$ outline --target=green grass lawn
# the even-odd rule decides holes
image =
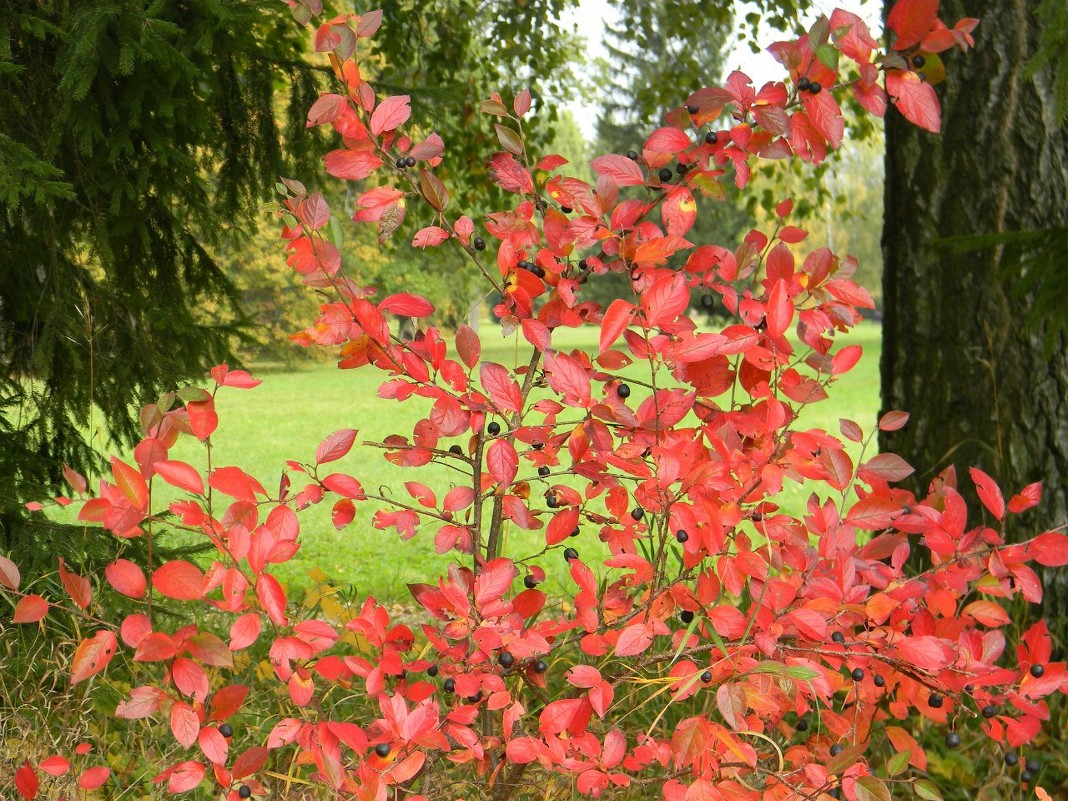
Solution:
[[[213,466],[236,464],[256,476],[273,495],[277,490],[281,470],[287,458],[309,463],[321,438],[342,427],[359,429],[358,441],[377,441],[394,432],[410,435],[413,422],[425,413],[426,401],[414,397],[403,403],[381,400],[376,394],[383,375],[374,369],[342,371],[328,364],[290,372],[264,373],[262,385],[251,391],[223,389],[217,398],[221,426],[213,436]],[[380,531],[370,525],[375,503],[358,504],[356,520],[340,532],[330,523],[331,500],[301,513],[303,547],[295,559],[278,570],[279,577],[293,587],[311,584],[310,574],[316,567],[336,583],[351,584],[360,595],[370,594],[382,600],[406,603],[409,599],[406,583],[439,576],[454,557],[436,555],[431,533],[403,542],[394,531]],[[805,409],[802,419],[804,427],[823,428],[837,435],[840,416],[856,420],[867,430],[873,426],[878,407],[878,363],[880,328],[866,322],[848,337],[840,337],[840,345],[854,343],[864,346],[865,356],[857,366],[830,388],[831,399]],[[407,500],[403,482],[417,480],[434,488],[440,498],[460,476],[448,468],[434,464],[415,469],[397,467],[386,461],[378,449],[358,445],[345,459],[329,467],[356,475],[370,492],[379,488]],[[497,338],[496,325],[483,325],[483,357],[510,366],[528,361],[524,342]],[[557,331],[553,344],[562,349],[596,347],[596,329]],[[190,438],[183,438],[171,456],[204,468],[205,450]],[[544,541],[542,533],[511,530],[516,555],[535,553]],[[802,512],[810,489],[790,485],[781,501],[789,511]],[[570,541],[586,559],[604,552],[604,547],[592,534]],[[551,552],[544,563],[551,576],[545,588],[551,592],[563,590],[564,570],[552,570],[560,556]],[[299,474],[294,474],[294,488],[302,486]]]

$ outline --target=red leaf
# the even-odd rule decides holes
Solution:
[[[683,131],[677,128],[663,127],[654,131],[647,139],[644,145],[644,149],[656,153],[668,153],[674,155],[685,150],[690,147],[692,143],[688,135]]]
[[[827,622],[824,616],[812,609],[800,608],[790,611],[787,616],[805,638],[818,642],[824,640],[827,634]]]
[[[190,428],[195,436],[202,441],[208,438],[216,429],[218,425],[218,416],[214,408],[213,398],[208,400],[187,402],[186,407]]]
[[[262,629],[260,615],[250,612],[238,617],[231,625],[229,650],[234,651],[242,650],[257,640]]]
[[[940,0],[898,0],[891,10],[887,18],[886,27],[896,34],[894,49],[899,50],[907,49],[920,42],[930,31],[936,20]]]
[[[253,746],[248,749],[238,757],[233,766],[232,773],[235,781],[247,777],[260,770],[266,763],[269,753],[268,748],[261,746]]]
[[[63,469],[64,478],[75,493],[82,495],[87,492],[87,485],[86,480],[81,474],[64,464]]]
[[[585,407],[589,407],[591,400],[591,386],[589,376],[584,368],[572,357],[560,353],[553,355],[547,354],[545,358],[545,368],[549,385],[554,390],[563,396],[563,402],[569,405]]]
[[[332,462],[344,457],[352,447],[358,432],[352,429],[344,429],[332,433],[321,442],[317,449],[316,456],[316,464],[322,464]]]
[[[603,316],[599,341],[599,352],[603,353],[609,349],[630,324],[635,308],[633,304],[622,298],[616,298],[609,306]]]
[[[871,530],[877,530],[891,526],[902,510],[901,504],[883,496],[870,496],[859,501],[850,509],[845,522],[862,529]]]
[[[231,684],[220,688],[211,699],[209,706],[210,718],[215,721],[226,720],[237,712],[243,704],[249,692],[249,687],[245,685]]]
[[[79,777],[78,784],[81,789],[88,790],[92,790],[100,787],[107,781],[111,774],[111,768],[106,766],[96,766],[84,770]]]
[[[502,486],[510,486],[518,471],[518,455],[511,443],[502,439],[496,439],[487,450],[486,461],[487,469],[492,479]]]
[[[480,377],[482,386],[498,410],[518,413],[522,412],[522,395],[519,385],[508,370],[501,365],[491,362],[482,362],[480,369]]]
[[[198,567],[185,560],[173,560],[162,565],[153,572],[152,579],[153,588],[158,592],[166,597],[178,600],[197,600],[202,596],[206,585],[205,577]]]
[[[588,722],[591,708],[587,699],[583,698],[555,700],[544,708],[539,717],[539,728],[544,736],[552,736],[567,731],[583,730]]]
[[[347,99],[342,95],[326,93],[320,96],[308,111],[306,127],[312,127],[330,123],[341,114],[347,103]]]
[[[214,489],[237,500],[246,501],[253,504],[257,502],[256,495],[267,495],[262,485],[254,478],[236,466],[225,466],[213,470],[208,479],[208,484]]]
[[[1008,504],[1009,511],[1015,514],[1018,514],[1037,505],[1041,499],[1041,491],[1042,487],[1041,482],[1036,482],[1029,485],[1011,498]]]
[[[914,71],[888,70],[886,76],[886,89],[895,105],[907,120],[920,127],[936,134],[940,131],[940,105],[936,94],[932,86],[919,78]]]
[[[800,93],[806,111],[812,123],[827,142],[832,149],[837,149],[841,144],[844,128],[844,119],[838,103],[831,92],[822,92],[818,94],[807,92]]]
[[[101,630],[92,636],[81,641],[73,656],[71,666],[71,683],[76,684],[94,675],[104,669],[113,657],[117,649],[117,638],[111,631]]]
[[[355,515],[355,506],[351,500],[347,498],[342,498],[335,503],[332,509],[331,518],[332,523],[336,530],[341,530],[351,523]]]
[[[766,319],[768,336],[779,337],[785,333],[793,319],[794,306],[789,296],[788,288],[784,280],[777,279],[768,297]]]
[[[200,730],[198,737],[198,743],[205,756],[210,762],[220,765],[225,764],[228,753],[228,742],[219,731],[217,727],[207,726]]]
[[[611,154],[601,156],[592,160],[589,165],[597,174],[611,178],[617,185],[623,187],[641,185],[645,183],[645,177],[640,167],[632,160],[620,155]]]
[[[388,97],[375,108],[370,120],[370,130],[376,137],[386,132],[395,130],[408,120],[411,114],[410,97],[406,95]]]
[[[478,363],[481,345],[478,333],[465,323],[459,326],[455,338],[455,346],[458,354],[466,366],[471,370]]]
[[[61,581],[66,591],[77,606],[84,610],[88,608],[91,598],[91,587],[88,580],[67,570],[63,559],[59,557],[59,565],[58,570]]]
[[[909,413],[901,411],[889,411],[880,418],[878,425],[879,429],[883,431],[895,431],[904,427],[909,418]]]
[[[29,760],[24,760],[24,764],[15,771],[14,780],[16,788],[23,797],[29,801],[33,801],[37,794],[39,787],[39,779]]]
[[[202,763],[195,761],[185,761],[175,766],[167,772],[167,789],[169,793],[174,794],[191,790],[197,787],[205,777],[206,769]]]
[[[1057,532],[1046,532],[1037,536],[1027,544],[1027,556],[1047,567],[1057,567],[1068,564],[1068,535]]]
[[[504,558],[496,558],[486,564],[475,580],[473,593],[476,606],[485,606],[487,602],[498,600],[502,597],[518,574],[518,570],[510,559]]]
[[[860,479],[869,482],[876,480],[888,482],[897,482],[903,480],[913,473],[914,469],[898,455],[891,453],[883,453],[874,457],[859,468],[857,474]]]
[[[529,172],[515,160],[511,154],[501,152],[495,155],[490,159],[489,168],[494,181],[506,191],[515,193],[528,194],[533,191],[533,182]]]
[[[62,776],[69,772],[70,768],[70,763],[68,759],[60,755],[53,755],[41,761],[38,766],[39,770],[52,776]]]
[[[278,581],[271,574],[263,573],[258,576],[255,587],[257,596],[269,619],[276,625],[287,625],[287,619],[285,615],[286,599],[285,593]]]
[[[578,507],[571,507],[556,513],[550,521],[546,529],[546,544],[550,546],[557,544],[567,539],[578,524],[579,512]]]
[[[358,38],[366,38],[371,36],[378,31],[382,21],[383,11],[379,9],[368,12],[359,16],[359,20],[356,29],[356,34]]]
[[[990,627],[997,627],[1008,624],[1011,620],[1005,609],[992,601],[980,600],[964,606],[962,613],[970,616],[983,625]]]
[[[0,585],[11,590],[17,590],[20,583],[20,573],[15,563],[6,557],[0,555]]]
[[[435,247],[449,238],[449,233],[444,229],[438,226],[428,226],[416,232],[411,243],[413,248],[422,248]]]
[[[379,303],[379,310],[405,316],[416,318],[429,317],[436,309],[431,302],[422,296],[409,293],[401,293],[388,296]]]
[[[976,486],[978,497],[983,504],[999,521],[1004,519],[1005,513],[1005,502],[1002,492],[994,480],[988,474],[977,468],[971,467],[970,474],[972,479]]]
[[[858,345],[850,345],[839,350],[832,358],[832,374],[836,375],[840,375],[849,371],[857,364],[862,355],[862,347]]]
[[[648,624],[642,623],[637,623],[629,626],[622,631],[616,644],[615,651],[616,656],[630,656],[642,653],[650,646],[653,640],[653,634]]]
[[[170,728],[177,742],[185,748],[191,747],[197,740],[200,729],[200,720],[196,712],[186,703],[182,701],[175,701],[172,707],[170,718]]]
[[[675,320],[689,305],[690,295],[685,278],[680,274],[672,274],[655,282],[643,295],[641,301],[649,326],[656,327]]]
[[[324,163],[327,173],[335,177],[353,181],[362,180],[371,175],[376,169],[382,165],[382,161],[370,151],[358,151],[346,149],[340,149],[329,152],[324,158]]]
[[[153,468],[168,484],[196,495],[203,495],[204,487],[202,477],[198,471],[190,465],[184,462],[173,460],[153,462]]]
[[[12,620],[16,624],[28,624],[37,622],[44,618],[48,612],[49,604],[41,595],[31,594],[20,599],[15,607]]]
[[[513,110],[516,116],[521,118],[528,112],[531,106],[531,102],[532,98],[529,89],[525,88],[517,94],[513,101]]]
[[[944,642],[939,638],[932,636],[908,637],[893,648],[901,658],[913,666],[922,670],[933,671],[940,670],[948,664],[949,660]]]
[[[140,567],[134,562],[123,559],[118,559],[105,567],[105,576],[109,584],[118,592],[132,598],[143,598],[147,589],[146,577]]]

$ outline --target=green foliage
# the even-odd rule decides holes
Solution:
[[[0,227],[6,257],[0,267],[0,411],[0,513],[11,515],[22,501],[57,487],[63,462],[85,469],[94,459],[84,434],[101,422],[108,435],[127,442],[139,432],[134,409],[180,378],[198,375],[206,364],[226,357],[243,323],[234,287],[211,252],[247,229],[283,163],[274,91],[290,73],[301,119],[306,101],[318,91],[312,71],[299,60],[301,45],[284,7],[197,1],[86,0],[40,3],[0,0]],[[300,121],[300,136],[285,146],[297,156],[317,149]]]
[[[1058,116],[1062,125],[1068,123],[1068,55],[1068,5],[1060,0],[1041,0],[1037,10],[1037,15],[1042,21],[1039,49],[1027,66],[1027,76],[1032,77],[1041,69],[1048,66],[1053,70],[1055,99]]]

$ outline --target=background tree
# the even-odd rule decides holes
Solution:
[[[319,91],[311,70],[298,58],[303,46],[284,7],[265,9],[259,4],[117,0],[40,3],[0,0],[0,239],[4,244],[0,281],[0,503],[5,536],[21,502],[57,485],[64,462],[84,469],[93,459],[86,431],[127,442],[139,432],[134,409],[177,381],[202,373],[204,365],[229,356],[229,341],[243,323],[235,292],[211,251],[247,228],[283,165],[274,89],[288,75],[298,116],[291,120],[287,154],[313,153],[303,132],[303,113]]]
[[[884,409],[907,409],[913,416],[904,430],[882,435],[881,446],[930,469],[916,477],[921,486],[946,467],[955,465],[962,484],[970,483],[961,473],[963,465],[979,465],[1014,490],[1037,480],[1044,483],[1043,501],[1031,518],[1036,528],[1062,525],[1068,517],[1068,417],[1064,406],[1068,391],[1068,350],[1063,331],[1055,335],[1053,348],[1047,348],[1049,320],[1027,325],[1027,305],[1012,293],[1024,274],[1019,262],[1009,262],[1003,245],[977,252],[956,253],[939,244],[943,238],[1068,225],[1068,129],[1058,126],[1056,78],[1051,64],[1031,73],[1026,68],[1044,33],[1038,3],[944,2],[943,15],[980,17],[975,55],[954,61],[952,79],[938,88],[944,110],[941,137],[910,129],[896,112],[887,114],[884,301],[885,307],[882,389]],[[1068,606],[1068,583],[1051,573],[1046,578],[1046,608],[1061,611]]]

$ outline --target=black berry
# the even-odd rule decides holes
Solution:
[[[701,681],[706,684],[712,682],[712,675],[710,671],[704,671],[701,675]]]
[[[561,206],[560,211],[565,214],[568,214],[572,212],[572,208],[571,207]]]
[[[840,788],[836,787],[828,791],[828,793],[832,798],[839,799],[841,798],[841,792]]]
[[[378,756],[383,758],[389,755],[391,749],[389,743],[380,743],[374,747],[375,752]]]
[[[447,678],[443,683],[443,690],[448,693],[452,693],[455,692],[455,680],[451,678]]]
[[[918,71],[914,74],[919,78],[921,82],[926,82],[926,76],[924,72],[922,71]]]
[[[439,673],[439,669],[437,665],[431,665],[427,668],[426,672],[429,677],[436,677]]]
[[[841,644],[845,643],[845,637],[843,633],[839,631],[832,632],[831,638],[833,642]]]
[[[808,91],[811,85],[811,83],[807,76],[803,76],[799,78],[797,85],[799,91]]]
[[[695,616],[694,612],[689,610],[685,610],[680,613],[680,618],[683,623],[687,625],[693,621]]]
[[[545,270],[541,266],[537,265],[532,265],[530,270],[536,277],[541,278],[545,276]]]
[[[399,169],[404,169],[406,165],[406,159],[403,157],[398,157],[395,162],[395,166]]]
[[[1039,678],[1043,676],[1045,671],[1043,665],[1035,663],[1031,665],[1029,671],[1032,676],[1036,678]]]
[[[634,508],[631,512],[631,516],[635,521],[639,521],[643,518],[644,514],[644,509],[640,506]]]
[[[689,538],[688,533],[684,530],[679,529],[674,536],[679,543],[683,543],[687,542]]]
[[[1019,760],[1019,756],[1014,752],[1010,751],[1005,754],[1004,759],[1006,765],[1010,766],[1014,766],[1018,764]]]
[[[1020,774],[1021,781],[1025,783],[1029,783],[1034,777],[1030,771],[1025,770]]]
[[[708,131],[705,136],[705,143],[709,145],[715,145],[717,141],[718,137],[718,133],[715,131]]]
[[[945,744],[948,748],[955,749],[961,746],[962,741],[959,733],[952,731],[945,736]]]
[[[635,162],[638,158],[638,153],[633,149],[627,151],[626,156],[627,158]]]
[[[524,586],[528,589],[535,589],[538,583],[534,576],[529,573],[524,579]]]
[[[453,445],[449,447],[449,452],[455,455],[462,456],[463,452],[461,446],[457,445]]]
[[[691,104],[685,106],[687,112],[691,115],[698,114],[698,106]]]
[[[535,673],[545,673],[548,669],[548,665],[544,660],[540,660],[540,659],[534,662],[533,669]]]
[[[482,251],[486,249],[486,244],[484,240],[480,237],[474,237],[473,243],[474,249],[478,251]]]
[[[880,675],[875,675],[873,678],[873,683],[878,687],[885,687],[886,681],[884,677]]]
[[[549,492],[546,496],[546,506],[549,508],[556,508],[560,505],[557,497],[554,492]]]
[[[998,707],[994,705],[987,705],[981,710],[982,716],[988,719],[995,717],[998,713]]]
[[[1033,774],[1039,773],[1041,769],[1041,763],[1036,759],[1028,759],[1025,764],[1025,769]]]
[[[822,89],[821,83],[813,81],[809,85],[808,90],[812,95],[819,94]]]
[[[501,666],[507,668],[511,667],[514,663],[514,657],[509,651],[502,651],[498,657],[498,661]]]
[[[863,680],[865,673],[863,669],[858,667],[853,669],[850,674],[853,681],[858,682]]]
[[[479,702],[483,696],[480,690],[473,695],[466,698],[468,703],[475,704]]]
[[[234,731],[232,725],[228,723],[221,723],[218,728],[219,733],[225,738],[229,738],[233,736]]]
[[[616,394],[621,398],[626,398],[630,396],[631,392],[629,385],[621,383],[616,388]]]
[[[829,751],[831,756],[836,756],[844,750],[844,746],[839,743],[835,743],[830,747]]]
[[[501,428],[500,424],[493,420],[487,427],[487,433],[492,436],[496,436],[501,433]]]
[[[796,727],[795,727],[797,731],[806,731],[808,728],[808,722],[806,718],[802,718],[797,721]]]
[[[244,799],[249,798],[252,794],[251,788],[247,785],[243,784],[238,789],[238,796]]]
[[[581,259],[577,265],[579,269],[585,271],[588,267],[588,263],[586,259]]]
[[[407,156],[404,161],[405,161],[405,166],[409,168],[414,167],[416,163],[416,159],[411,156]]]
[[[566,561],[570,562],[571,560],[578,559],[579,555],[576,549],[569,547],[564,550],[564,557]]]
[[[680,175],[684,175],[689,169],[689,165],[680,162],[676,166],[676,173]]]
[[[668,182],[672,178],[673,174],[669,168],[666,167],[661,169],[658,174],[661,183]]]
[[[576,526],[570,533],[569,536],[572,537],[577,537],[580,533],[580,527]]]
[[[548,476],[551,472],[549,467],[545,466],[540,466],[537,471],[539,476]]]
[[[924,55],[917,54],[912,57],[912,64],[917,70],[925,66],[926,61]]]
[[[944,700],[943,696],[938,693],[931,693],[928,699],[928,703],[930,707],[935,708],[940,708],[943,706]]]

